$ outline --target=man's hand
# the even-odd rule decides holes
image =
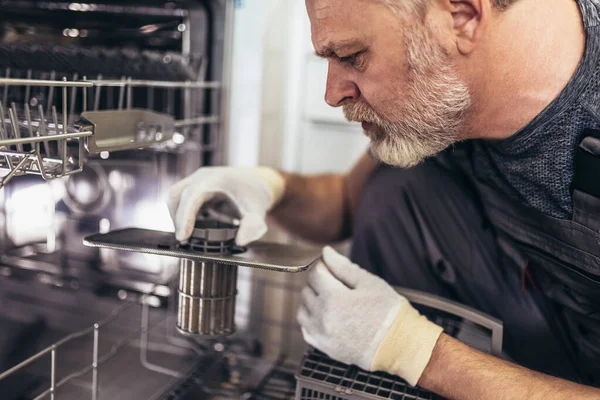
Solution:
[[[307,286],[302,293],[302,304],[297,317],[306,342],[324,352],[334,359],[372,371],[383,370],[404,378],[409,383],[415,386],[428,363],[442,329],[419,314],[405,298],[401,296],[382,279],[368,272],[336,252],[331,247],[326,247],[323,252],[323,259],[311,270]]]
[[[230,200],[237,208],[241,217],[236,243],[242,246],[259,239],[267,232],[267,225],[265,221],[267,212],[273,207],[282,196],[285,190],[285,180],[279,173],[272,169],[264,167],[250,168],[218,167],[205,167],[199,169],[193,174],[174,185],[170,190],[168,204],[171,215],[175,223],[177,239],[181,241],[189,239],[192,233],[197,214],[204,204],[219,197],[224,197]]]

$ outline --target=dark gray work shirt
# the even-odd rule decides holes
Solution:
[[[491,187],[515,200],[553,217],[567,219],[571,217],[573,209],[572,202],[571,185],[574,174],[574,157],[576,149],[581,140],[582,131],[586,128],[600,129],[600,0],[577,0],[581,10],[587,38],[583,59],[569,84],[551,104],[530,123],[510,138],[501,141],[477,140],[474,144],[473,167],[477,177]],[[514,73],[518,73],[517,65]],[[519,104],[513,106],[518,109]]]

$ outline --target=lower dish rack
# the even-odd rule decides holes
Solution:
[[[123,292],[118,298],[99,296],[99,291],[79,290],[62,285],[53,286],[16,279],[16,270],[11,274],[7,268],[0,266],[0,304],[3,310],[0,321],[0,391],[2,400],[42,399],[55,400],[114,400],[263,399],[294,399],[296,362],[290,361],[288,355],[293,349],[286,341],[297,327],[287,321],[259,313],[247,314],[244,308],[237,315],[265,329],[269,326],[277,328],[277,334],[266,342],[256,338],[262,333],[250,328],[233,336],[221,339],[205,340],[184,338],[175,332],[176,304],[169,300],[167,308],[157,308],[164,301],[153,295],[134,296]],[[252,283],[250,297],[260,298],[262,293],[269,290],[298,293],[300,286],[242,274],[240,284]],[[12,347],[25,349],[7,358],[4,350]],[[149,292],[176,291],[174,283]],[[282,315],[286,318],[293,313],[286,308]],[[271,346],[278,353],[268,355]],[[21,332],[6,339],[7,333]]]

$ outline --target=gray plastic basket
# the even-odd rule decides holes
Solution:
[[[371,373],[336,361],[314,349],[310,349],[304,356],[297,375],[296,400],[375,400],[382,399],[411,400],[425,399],[434,400],[443,400],[442,397],[417,387],[412,387],[399,377],[382,372]],[[444,328],[446,333],[482,351],[498,356],[502,356],[502,345],[503,327],[501,321],[473,309],[439,297],[408,289],[397,288],[398,292],[410,300],[412,304],[431,320]]]

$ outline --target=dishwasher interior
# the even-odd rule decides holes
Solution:
[[[291,347],[293,311],[284,311],[291,303],[272,306],[263,300],[270,287],[281,294],[298,291],[283,279],[268,280],[268,275],[240,273],[237,317],[240,333],[222,340],[198,340],[175,333],[178,263],[171,258],[83,246],[83,239],[88,235],[131,226],[168,231],[173,227],[164,199],[171,184],[202,166],[223,163],[226,72],[233,0],[134,1],[104,0],[92,3],[53,1],[2,0],[0,23],[0,143],[0,167],[7,172],[0,186],[0,357],[1,399],[143,399],[228,398],[264,393],[287,397],[293,396],[294,375],[285,356]],[[129,137],[123,118],[137,113],[159,117],[160,127],[134,125],[135,134]],[[100,113],[108,141],[93,140],[86,123],[99,130],[92,113]],[[268,340],[258,340],[267,328]],[[132,142],[123,146],[123,137]]]

